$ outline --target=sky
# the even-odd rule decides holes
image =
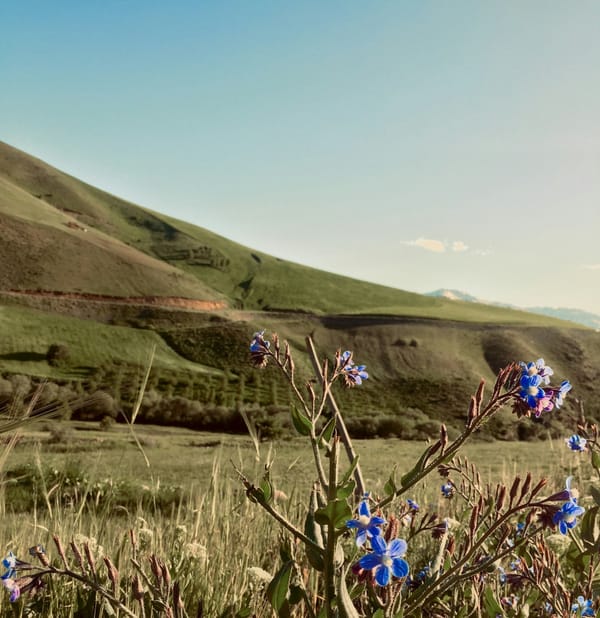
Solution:
[[[384,1],[277,1],[7,0],[0,4],[0,139],[72,175],[140,205],[195,224],[264,253],[352,277],[422,293],[441,288],[459,289],[482,299],[519,305],[573,307],[600,313],[600,36],[600,3],[595,1],[555,2],[522,0]]]

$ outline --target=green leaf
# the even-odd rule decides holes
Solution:
[[[587,510],[583,516],[579,529],[581,538],[586,545],[594,547],[600,539],[600,529],[598,521],[598,515],[599,507],[595,506]]]
[[[591,462],[596,471],[600,470],[600,454],[599,452],[594,450],[592,453]]]
[[[591,487],[590,485],[590,492],[596,504],[600,506],[600,490],[596,487],[592,485]]]
[[[382,608],[378,608],[375,612],[374,611],[373,618],[385,618],[385,614]]]
[[[502,616],[504,615],[504,611],[502,607],[497,600],[491,587],[487,586],[484,590],[484,605],[488,616],[495,616],[499,615]]]
[[[396,493],[397,489],[395,479],[396,467],[395,465],[386,484],[385,482],[384,489],[384,494],[387,496],[392,496]]]
[[[321,432],[319,439],[319,444],[323,447],[327,446],[331,439],[333,435],[336,425],[336,420],[335,416],[333,416],[326,424]]]
[[[330,502],[324,507],[315,511],[315,519],[319,524],[331,526],[335,528],[340,528],[344,526],[347,520],[351,519],[352,515],[352,511],[346,501],[337,499]]]
[[[356,486],[356,483],[354,479],[351,479],[343,484],[336,487],[336,497],[339,499],[345,499],[353,494]]]
[[[300,435],[305,436],[310,435],[313,425],[310,419],[296,408],[293,404],[291,407],[291,417],[293,425],[296,430]]]
[[[290,578],[292,573],[293,561],[288,561],[282,565],[280,569],[275,575],[267,588],[266,594],[267,598],[279,616],[284,616],[289,615],[289,607],[288,598]]]
[[[317,490],[313,487],[310,500],[309,507],[304,524],[304,532],[306,536],[320,547],[324,548],[323,536],[321,527],[315,520],[314,514],[317,509]],[[307,545],[305,549],[308,560],[311,566],[318,571],[324,571],[324,563],[323,554],[314,549],[312,546]]]
[[[260,484],[260,490],[263,495],[263,499],[266,504],[268,504],[272,502],[274,494],[274,490],[273,486],[271,482],[268,478],[264,478]]]

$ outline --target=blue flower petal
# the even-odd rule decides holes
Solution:
[[[405,540],[401,539],[394,539],[390,544],[388,548],[388,555],[393,558],[399,557],[405,555],[407,550],[407,544]]]
[[[371,545],[374,551],[375,552],[382,555],[386,553],[387,547],[386,542],[380,535],[372,537],[371,541]]]
[[[394,558],[392,565],[392,571],[394,576],[399,578],[406,577],[408,574],[410,569],[408,563],[404,559],[400,558]]]
[[[382,565],[377,569],[375,576],[375,581],[381,586],[386,586],[389,582],[391,573],[390,572],[390,568],[386,566]]]
[[[370,553],[361,557],[359,561],[359,566],[364,569],[369,570],[373,569],[379,565],[380,565],[380,556],[374,553]]]

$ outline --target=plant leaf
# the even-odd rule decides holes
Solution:
[[[293,565],[293,561],[286,561],[272,579],[267,588],[266,594],[267,598],[279,616],[285,616],[289,614],[289,609],[288,596],[290,579]]]
[[[299,434],[303,436],[307,436],[310,435],[313,425],[309,418],[297,409],[293,404],[291,407],[291,419],[294,427]]]

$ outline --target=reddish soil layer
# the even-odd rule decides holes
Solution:
[[[69,292],[37,290],[13,290],[2,291],[1,293],[13,296],[23,296],[46,297],[60,299],[82,300],[94,302],[103,302],[103,303],[153,306],[162,307],[173,307],[195,311],[213,311],[227,308],[226,303],[217,301],[208,301],[177,297],[143,296],[145,297],[126,297],[92,294]]]

